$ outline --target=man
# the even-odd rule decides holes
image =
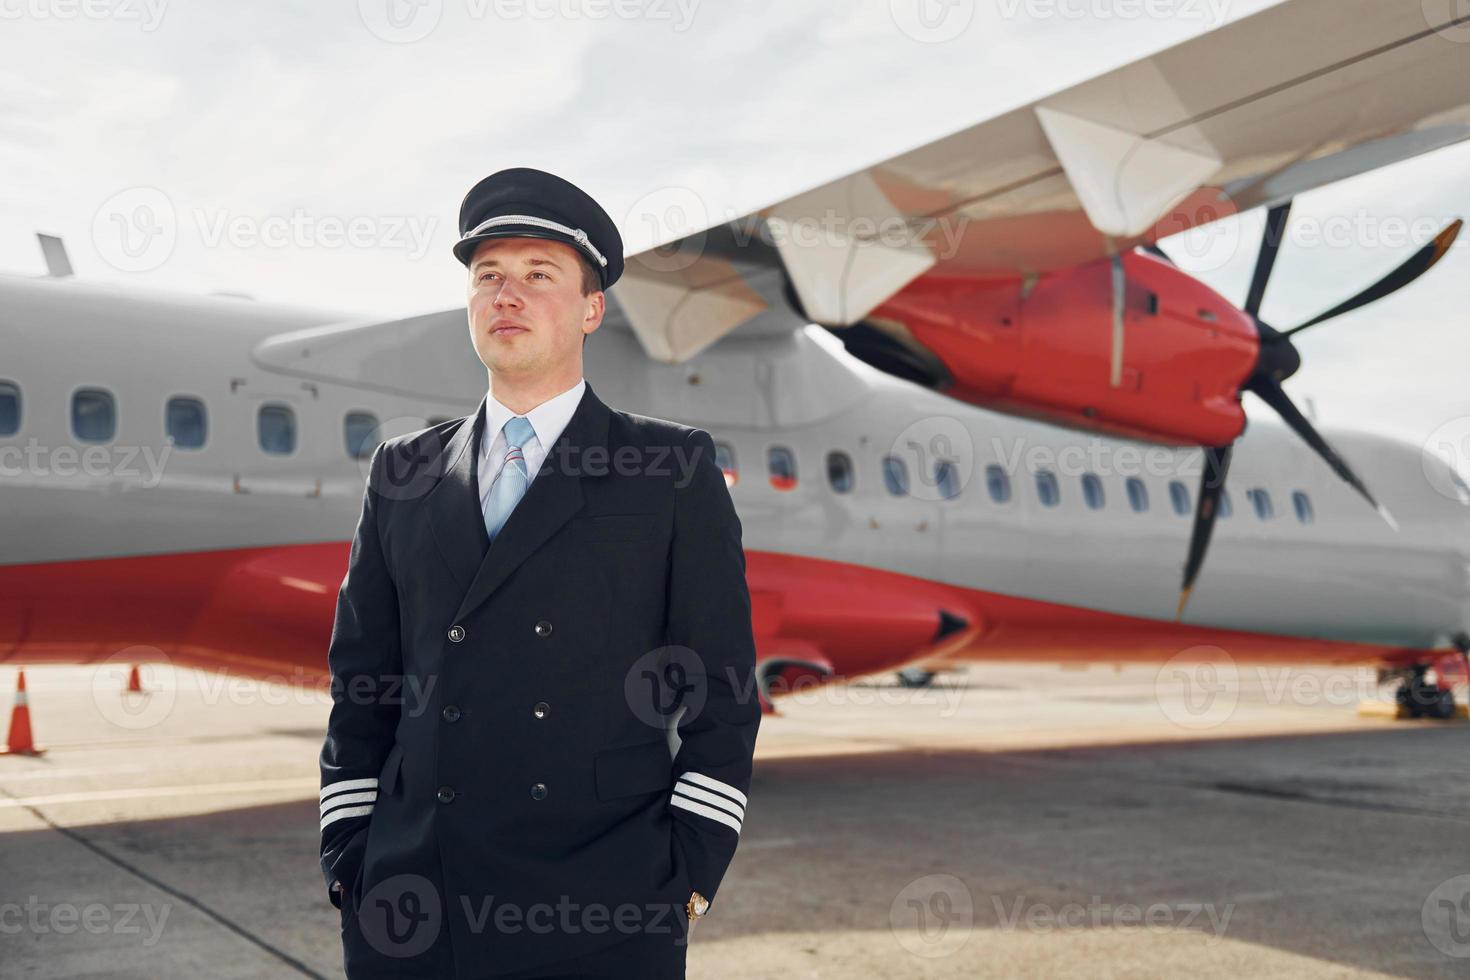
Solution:
[[[487,369],[489,390],[475,414],[386,442],[375,451],[329,649],[334,701],[321,758],[321,856],[332,902],[341,908],[345,968],[350,977],[683,977],[688,932],[716,895],[743,824],[760,711],[753,681],[754,651],[740,527],[707,431],[609,409],[582,377],[582,346],[603,320],[606,291],[622,274],[622,243],[615,224],[593,199],[565,180],[537,170],[512,168],[478,182],[462,202],[455,256],[468,267],[468,317],[472,346]]]

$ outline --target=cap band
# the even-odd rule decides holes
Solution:
[[[464,235],[465,239],[471,238],[495,227],[508,224],[525,225],[556,231],[575,239],[577,243],[604,267],[608,266],[608,260],[592,244],[585,231],[542,218],[524,215],[499,215],[486,220]]]

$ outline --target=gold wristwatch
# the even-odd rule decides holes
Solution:
[[[686,910],[688,917],[691,922],[705,915],[709,909],[710,901],[695,890],[686,905]]]

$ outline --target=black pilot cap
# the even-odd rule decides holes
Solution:
[[[527,168],[512,168],[490,175],[473,186],[462,202],[459,214],[460,239],[453,247],[454,254],[467,268],[479,242],[493,238],[532,237],[564,242],[579,250],[600,273],[602,290],[610,288],[623,272],[623,243],[616,224],[594,199],[571,182],[544,171]]]

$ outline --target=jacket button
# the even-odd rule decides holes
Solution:
[[[437,798],[440,803],[449,804],[456,798],[456,792],[452,787],[444,786],[439,789],[437,793]]]
[[[543,620],[537,622],[534,628],[537,635],[544,637],[549,635],[552,631],[552,625],[549,621]]]
[[[549,712],[549,704],[543,701],[536,703],[533,707],[533,713],[536,718],[540,719],[545,717]]]
[[[456,705],[448,705],[441,712],[442,716],[445,721],[450,723],[457,722],[461,716],[461,711]]]
[[[548,791],[546,785],[538,782],[532,785],[530,793],[533,800],[545,800]]]
[[[464,639],[466,632],[462,626],[458,625],[454,625],[448,631],[448,637],[450,641],[456,643],[460,642]]]

